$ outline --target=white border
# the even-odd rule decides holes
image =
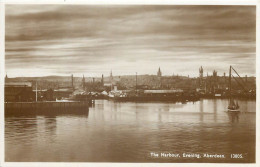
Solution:
[[[260,140],[260,133],[259,129],[260,117],[259,111],[260,99],[260,89],[259,91],[260,85],[260,67],[260,54],[259,43],[260,35],[259,31],[260,25],[260,7],[259,9],[260,0],[257,5],[257,11],[256,16],[257,14],[256,21],[256,91],[257,95],[256,100],[257,104],[256,102],[256,165],[257,163],[259,167],[260,165],[260,148],[259,144]]]
[[[258,1],[256,0],[5,0],[6,5],[7,4],[89,4],[93,4],[97,5],[102,4],[108,5],[110,4],[135,5],[149,4],[160,5],[171,5],[169,4],[176,5],[256,5]]]
[[[55,166],[71,167],[72,166],[81,166],[112,167],[125,166],[130,167],[135,166],[148,166],[155,167],[159,166],[164,167],[172,166],[187,167],[192,166],[198,167],[202,166],[213,167],[217,166],[230,167],[232,166],[239,167],[245,166],[250,167],[260,167],[260,146],[259,148],[260,134],[259,129],[260,115],[258,112],[260,101],[260,93],[259,89],[260,85],[260,71],[259,73],[260,68],[259,47],[257,47],[256,52],[256,78],[257,84],[256,117],[256,164],[249,164],[215,163],[50,163],[46,162],[42,163],[36,163],[32,162],[28,163],[16,163],[4,162],[4,100],[4,86],[5,68],[4,70],[5,60],[4,56],[5,48],[4,42],[5,32],[5,8],[4,4],[75,4],[80,5],[78,4],[93,5],[91,4],[100,5],[113,5],[111,4],[120,5],[185,5],[255,5],[257,8],[256,46],[259,46],[259,41],[260,37],[259,30],[260,13],[259,8],[260,0],[0,0],[0,93],[0,158],[0,167],[15,167],[19,166],[23,167],[32,166],[38,166],[36,167],[46,166],[50,167]]]
[[[5,47],[4,43],[5,39],[5,8],[4,3],[0,1],[0,166],[2,166],[2,164],[4,161],[4,77],[5,71],[4,73],[5,65]]]

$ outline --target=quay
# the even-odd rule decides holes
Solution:
[[[125,102],[129,101],[136,102],[180,102],[197,101],[201,99],[197,96],[178,96],[180,97],[172,96],[133,96],[131,97],[113,97],[109,98],[109,99],[120,102]]]
[[[69,114],[71,113],[73,114],[82,113],[80,114],[88,112],[89,108],[89,106],[88,102],[77,101],[65,102],[43,101],[45,102],[5,102],[5,114],[31,114]]]

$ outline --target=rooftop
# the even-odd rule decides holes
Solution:
[[[5,87],[32,87],[32,83],[30,82],[5,82]]]

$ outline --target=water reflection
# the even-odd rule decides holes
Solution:
[[[204,111],[203,100],[200,100],[200,122],[203,122],[203,113]]]
[[[75,115],[53,115],[7,116],[5,119],[5,141],[6,161],[28,161],[89,162],[237,162],[254,162],[255,134],[255,101],[240,101],[241,113],[229,113],[225,112],[228,102],[227,100],[207,100],[203,99],[195,103],[189,102],[185,104],[179,103],[133,103],[129,102],[123,103],[117,103],[112,101],[102,100],[96,101],[95,106],[89,109],[89,114]],[[240,153],[246,153],[245,158],[239,160],[227,158],[222,159],[156,159],[149,156],[149,152],[161,152],[161,151],[182,153],[186,152],[197,153],[217,153],[221,154]]]
[[[55,134],[57,125],[57,122],[56,117],[58,116],[55,116],[51,117],[46,117],[44,118],[45,122],[45,126],[47,130],[45,130],[51,133],[51,134]]]
[[[239,118],[240,112],[227,112],[230,122],[233,123],[239,122]]]
[[[217,122],[217,101],[215,100],[213,101],[214,115],[214,122]]]

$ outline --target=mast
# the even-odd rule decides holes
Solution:
[[[232,66],[230,66],[229,73],[229,104],[228,109],[235,111],[238,111],[239,107],[238,103],[237,101],[236,104],[232,98],[232,90],[231,81],[231,77],[234,77],[235,80],[238,81],[236,79],[231,73],[232,68],[234,70]],[[235,72],[237,73],[236,70]]]
[[[229,76],[229,96],[231,100],[231,69],[232,67],[230,65]]]
[[[136,94],[137,92],[137,71],[136,73]]]
[[[36,82],[36,103],[37,101],[37,80]]]

